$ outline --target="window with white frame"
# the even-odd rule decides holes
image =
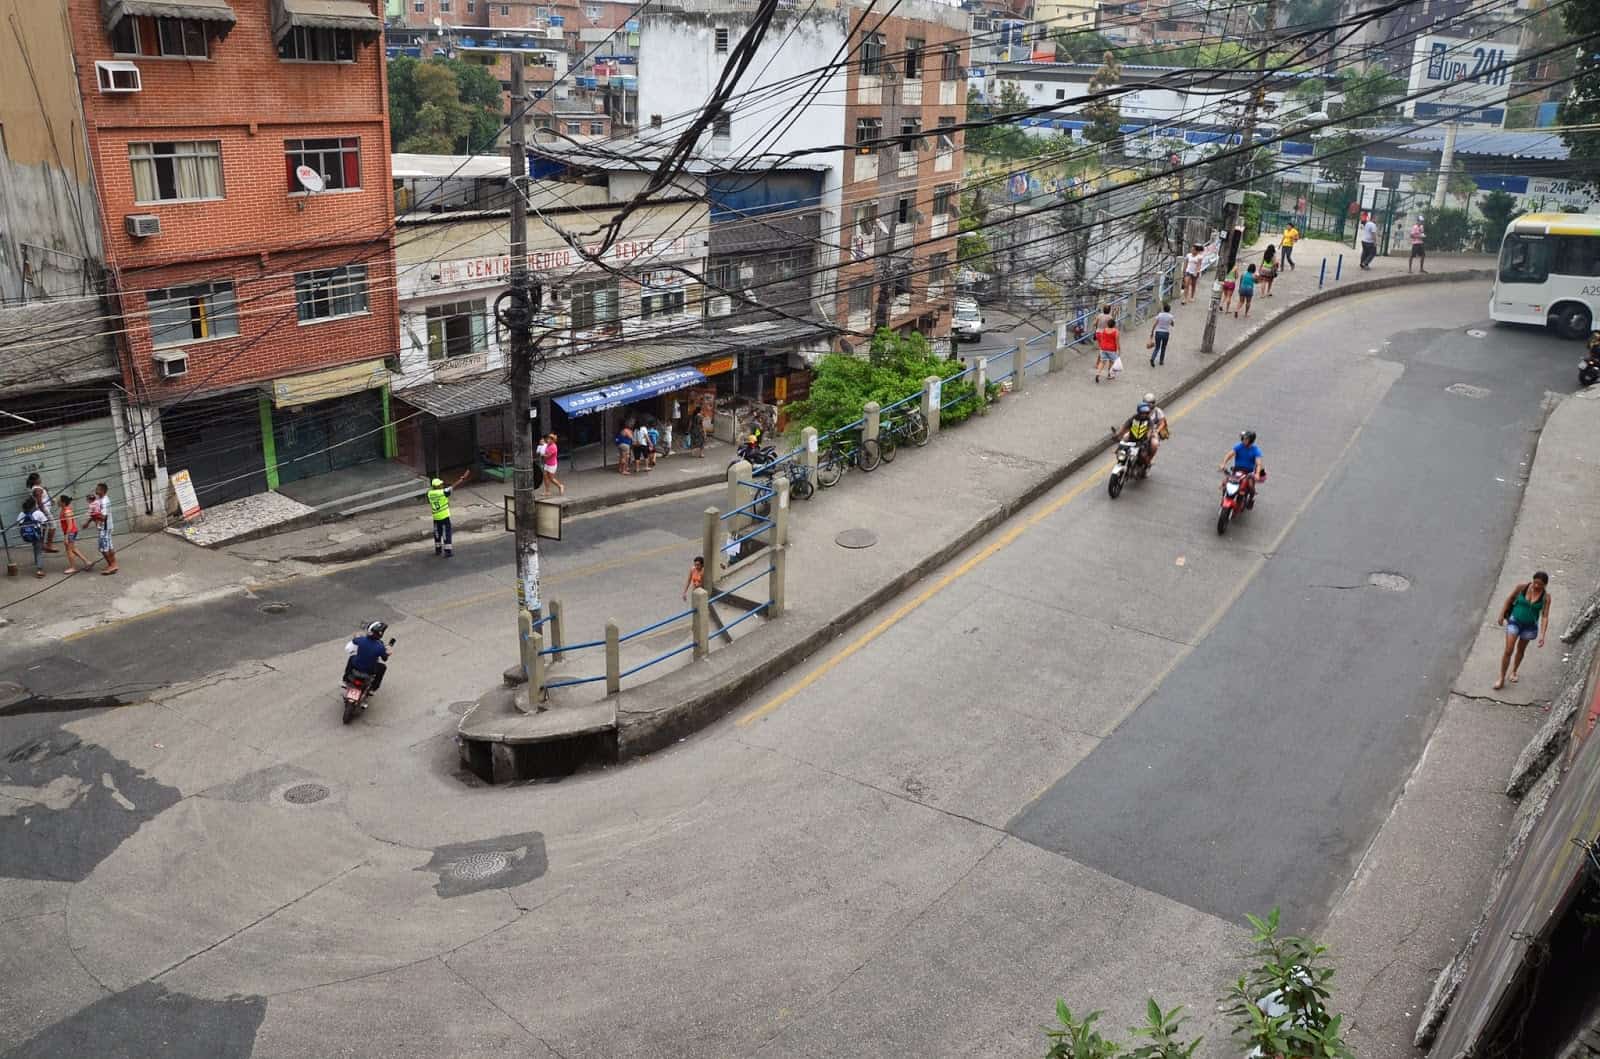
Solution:
[[[367,266],[361,264],[295,273],[295,283],[298,318],[301,323],[310,323],[368,312]]]
[[[806,251],[791,248],[774,251],[766,257],[774,280],[789,280],[795,278],[807,264]]]
[[[465,356],[486,351],[488,344],[488,316],[486,299],[458,301],[427,307],[425,311],[428,342],[428,360],[435,361]]]
[[[303,165],[315,170],[323,179],[327,190],[355,189],[361,187],[359,137],[338,138],[298,139],[285,141],[287,184],[290,193],[301,193],[307,191],[299,182],[296,172],[298,167]]]
[[[944,51],[942,57],[942,79],[946,81],[953,81],[960,79],[960,58],[958,49],[950,48]]]
[[[946,252],[936,252],[929,255],[927,276],[929,284],[936,284],[943,283],[948,277],[948,256]]]
[[[880,140],[882,136],[883,121],[881,117],[861,117],[857,119],[855,133],[855,142],[858,148],[865,148],[869,151],[874,149],[874,141]]]
[[[571,302],[570,313],[573,331],[588,331],[614,328],[619,320],[619,293],[617,279],[611,278],[574,284],[571,288]]]
[[[714,29],[714,49],[716,54],[726,54],[729,50],[729,30],[725,27],[718,27]]]
[[[641,296],[641,317],[646,320],[666,316],[682,315],[685,311],[686,295],[682,289],[676,290],[664,290],[648,291]]]
[[[848,294],[849,311],[852,315],[869,311],[871,307],[872,288],[870,284],[865,283],[850,287]]]
[[[323,29],[293,26],[279,43],[278,52],[280,59],[288,61],[323,62],[353,62],[355,58],[355,43],[353,31],[345,29]]]
[[[604,121],[600,120],[594,120],[589,123],[589,132],[594,135],[604,135],[605,129]]]
[[[147,299],[148,319],[153,347],[163,348],[201,341],[237,336],[239,332],[238,309],[232,281],[216,281],[150,291]]]
[[[143,35],[139,18],[132,16],[124,16],[112,29],[110,35],[114,53],[120,55],[143,55]]]
[[[168,201],[219,199],[224,196],[220,141],[166,141],[129,143],[128,148],[136,202],[141,204]]]
[[[712,134],[714,138],[727,139],[731,138],[731,116],[725,111],[721,111],[714,116],[712,124]]]
[[[936,216],[945,216],[950,214],[956,188],[955,184],[945,184],[935,187],[932,203],[932,213]]]
[[[451,9],[451,0],[439,0],[439,9],[441,13],[449,13]]]
[[[904,62],[905,78],[910,79],[919,79],[922,75],[924,41],[917,38],[907,38],[905,46]]]
[[[885,50],[885,39],[882,33],[869,33],[864,35],[860,48],[861,64],[861,72],[865,75],[874,75],[879,74]]]
[[[466,12],[470,14],[475,13],[476,6],[475,4],[475,0],[466,0]]]
[[[426,9],[426,5],[425,0],[414,0],[413,6],[416,13],[424,13]]]
[[[199,20],[174,18],[157,18],[157,37],[159,52],[161,56],[200,59],[208,59],[208,40],[205,23]]]
[[[585,9],[585,16],[591,22],[598,22],[601,17],[601,9],[597,6],[587,6]]]

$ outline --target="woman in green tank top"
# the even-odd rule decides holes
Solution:
[[[1507,681],[1507,671],[1509,666],[1509,681],[1517,683],[1519,669],[1529,642],[1537,638],[1539,647],[1544,647],[1550,621],[1551,599],[1548,589],[1548,574],[1538,570],[1530,581],[1516,586],[1504,604],[1499,620],[1506,630],[1506,642],[1501,661],[1499,678],[1493,686],[1496,690],[1502,689]]]

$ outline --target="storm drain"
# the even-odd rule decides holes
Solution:
[[[327,798],[330,793],[329,788],[323,785],[314,783],[302,783],[289,788],[282,795],[284,801],[296,805],[307,805],[319,802]]]
[[[481,852],[468,855],[454,862],[448,870],[450,875],[463,880],[476,881],[487,879],[507,870],[510,866],[510,856],[501,852]]]
[[[1411,584],[1410,580],[1401,574],[1390,572],[1376,572],[1369,575],[1368,583],[1373,587],[1388,591],[1401,592],[1408,590]]]
[[[288,612],[291,607],[291,603],[280,601],[272,601],[260,605],[258,609],[261,613],[272,615],[280,615]]]

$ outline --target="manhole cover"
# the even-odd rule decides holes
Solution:
[[[283,614],[290,610],[291,604],[287,602],[276,601],[261,604],[258,609],[263,613],[272,615]]]
[[[1463,383],[1454,383],[1445,388],[1448,393],[1469,398],[1480,399],[1486,396],[1491,392],[1485,388]]]
[[[1376,572],[1369,575],[1368,584],[1386,591],[1403,592],[1409,589],[1411,583],[1408,578],[1400,574],[1391,572]]]
[[[483,880],[500,873],[510,868],[510,859],[507,854],[500,852],[481,852],[469,854],[454,862],[448,870],[450,875],[467,880]]]
[[[1468,329],[1465,334],[1475,338],[1482,338],[1486,336],[1486,332],[1481,329]]]
[[[291,804],[304,805],[316,803],[327,798],[330,792],[326,786],[313,783],[303,783],[289,788],[283,794],[283,800]]]
[[[849,549],[861,549],[870,547],[876,544],[878,539],[877,534],[870,530],[862,528],[846,529],[837,534],[835,540],[837,545]]]

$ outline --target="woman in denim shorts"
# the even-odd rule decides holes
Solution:
[[[1497,691],[1506,684],[1508,665],[1510,682],[1517,683],[1519,669],[1529,642],[1537,639],[1539,647],[1544,647],[1549,625],[1552,602],[1548,587],[1548,573],[1538,570],[1529,582],[1517,585],[1504,604],[1499,621],[1506,629],[1506,640],[1501,662],[1499,678],[1493,686]]]

